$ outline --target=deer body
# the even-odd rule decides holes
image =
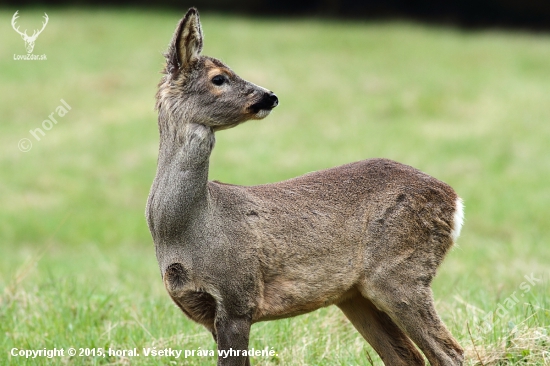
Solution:
[[[299,315],[332,304],[337,305],[388,365],[424,365],[424,360],[412,342],[419,346],[432,365],[462,365],[462,350],[440,320],[433,306],[430,284],[438,266],[458,235],[462,221],[462,202],[449,186],[411,167],[385,159],[371,159],[313,173],[278,183],[247,187],[208,181],[209,158],[215,142],[214,132],[249,120],[264,118],[278,102],[273,93],[239,78],[226,66],[217,60],[199,55],[202,48],[202,32],[197,12],[192,8],[179,24],[167,54],[167,66],[157,94],[159,116],[160,146],[157,172],[148,200],[146,213],[165,287],[173,300],[185,314],[211,331],[220,350],[247,350],[250,327],[255,322]],[[249,358],[241,357],[218,358],[218,365],[249,365]]]

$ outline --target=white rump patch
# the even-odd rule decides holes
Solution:
[[[455,203],[456,206],[453,218],[453,222],[451,234],[454,243],[455,243],[460,235],[461,229],[463,225],[464,219],[464,205],[462,199],[458,196]]]

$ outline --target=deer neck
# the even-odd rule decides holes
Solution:
[[[206,176],[201,181],[203,186],[206,187],[208,175],[209,160],[215,141],[214,133],[211,128],[200,124],[191,123],[175,133],[161,134],[160,139],[158,167],[171,171],[199,173]]]
[[[203,125],[191,123],[175,133],[161,134],[157,172],[148,200],[147,219],[152,233],[155,239],[168,239],[172,237],[180,237],[193,227],[191,220],[198,220],[206,214],[208,207],[208,181],[209,159],[215,140],[212,129]]]

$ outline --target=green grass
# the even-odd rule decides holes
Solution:
[[[219,133],[211,162],[211,179],[247,185],[278,181],[312,171],[370,157],[388,157],[414,166],[452,185],[466,202],[466,223],[457,248],[450,253],[433,285],[438,310],[453,334],[468,351],[469,363],[512,365],[550,365],[550,36],[499,31],[469,32],[403,23],[355,23],[306,20],[259,20],[203,14],[206,54],[222,59],[243,77],[277,92],[281,104],[268,118]],[[47,54],[47,61],[13,61],[13,54],[25,54],[23,40],[11,29],[8,21],[17,9],[1,10],[0,77],[0,113],[2,120],[0,139],[0,364],[51,364],[48,358],[29,360],[10,356],[11,348],[28,349],[83,347],[127,349],[149,347],[196,350],[216,347],[207,331],[186,319],[170,300],[163,287],[144,217],[145,200],[155,172],[158,134],[153,102],[164,50],[181,15],[175,12],[47,10],[51,21],[36,42],[34,54]],[[367,352],[377,366],[382,363],[335,306],[300,317],[253,325],[251,348],[273,348],[278,356],[254,359],[257,365],[370,365]],[[168,357],[142,357],[65,357],[52,359],[57,364],[169,364],[212,365],[215,359],[194,357],[183,361]],[[72,109],[37,142],[30,134],[59,104],[63,98]],[[22,29],[40,22],[41,11],[20,9]],[[34,143],[30,152],[20,152],[17,142],[26,137]],[[525,274],[542,279],[524,293]]]

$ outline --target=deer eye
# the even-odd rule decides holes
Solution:
[[[221,75],[216,75],[211,79],[212,83],[218,86],[220,86],[224,84],[227,81],[225,76]]]

